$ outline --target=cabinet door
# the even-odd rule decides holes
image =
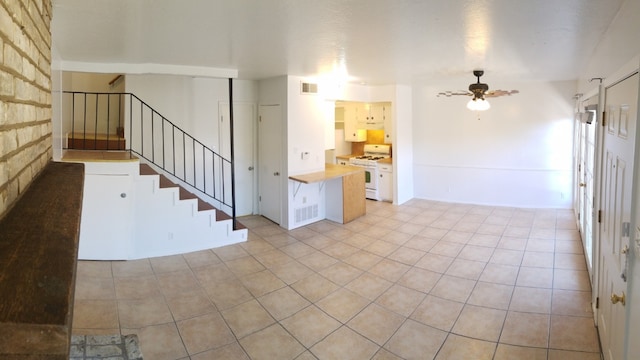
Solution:
[[[78,254],[78,258],[84,260],[128,260],[132,254],[132,214],[133,210],[132,193],[132,178],[127,175],[103,175],[87,174],[85,176],[82,215],[80,227],[80,236]]]
[[[392,142],[392,117],[393,119],[391,105],[385,105],[383,112],[384,120],[384,143],[387,144],[391,144]]]
[[[355,142],[359,142],[366,141],[366,130],[363,128],[358,126],[358,106],[350,104],[344,107],[344,117],[345,137],[345,141]]]
[[[385,109],[385,105],[380,103],[374,103],[366,105],[367,111],[368,110],[365,117],[366,121],[366,128],[372,130],[378,130],[383,129],[384,125]]]
[[[385,201],[393,201],[393,174],[391,171],[391,165],[385,165],[383,166],[379,166],[378,176],[379,176],[378,183],[380,200]]]

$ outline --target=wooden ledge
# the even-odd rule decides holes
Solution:
[[[68,359],[72,326],[72,319],[79,232],[84,176],[84,165],[77,163],[60,163],[50,162],[41,172],[11,210],[0,221],[0,359],[27,358]]]

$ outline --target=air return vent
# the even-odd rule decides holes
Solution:
[[[314,218],[318,217],[318,206],[319,205],[315,204],[314,205],[310,205],[305,207],[295,209],[295,222],[296,224],[304,222]]]
[[[301,93],[304,94],[317,94],[318,92],[318,85],[314,83],[310,83],[302,82],[301,85]]]

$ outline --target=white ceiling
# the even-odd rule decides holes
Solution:
[[[345,67],[353,82],[372,84],[410,83],[416,79],[473,78],[471,72],[475,68],[485,69],[485,80],[508,78],[512,80],[566,80],[577,79],[601,37],[625,0],[308,0],[53,0],[52,41],[63,61],[106,63],[151,63],[237,69],[240,79],[259,79],[282,75],[314,76]]]

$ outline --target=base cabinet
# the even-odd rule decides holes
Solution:
[[[392,202],[393,200],[393,172],[391,164],[378,164],[378,173],[379,179],[378,183],[380,200]]]

